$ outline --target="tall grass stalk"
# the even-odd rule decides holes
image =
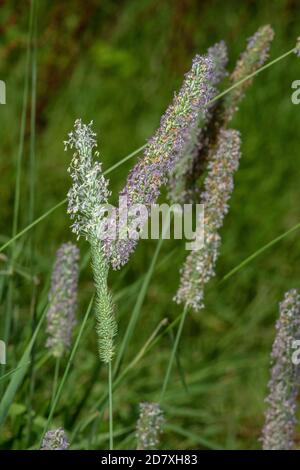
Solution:
[[[21,175],[24,148],[26,119],[26,113],[28,101],[29,87],[30,66],[31,46],[31,42],[33,34],[33,25],[34,13],[33,4],[31,3],[29,14],[29,18],[28,35],[26,56],[25,69],[25,75],[23,97],[21,116],[18,152],[16,159],[16,177],[14,199],[12,231],[12,238],[14,238],[18,229],[18,225],[20,201]],[[7,345],[9,343],[13,314],[14,283],[13,274],[13,267],[17,256],[15,246],[12,244],[10,252],[9,266],[8,270],[10,274],[8,283],[4,323],[3,339]],[[4,373],[6,368],[4,364],[0,366],[2,373]],[[0,393],[3,394],[3,387],[1,383],[0,388]]]
[[[159,323],[136,355],[128,365],[124,369],[112,383],[112,389],[114,392],[123,381],[131,370],[135,369],[137,365],[156,342],[159,333],[162,328],[167,325],[168,321],[167,318],[165,318],[159,322]],[[79,425],[75,427],[71,440],[72,442],[78,433],[83,431],[88,426],[96,419],[99,417],[99,411],[102,413],[109,399],[108,394],[104,394],[96,403],[92,409],[92,415],[85,419],[84,423]]]
[[[31,48],[31,95],[30,118],[30,140],[29,163],[29,223],[32,223],[34,219],[35,205],[36,175],[36,157],[35,153],[36,135],[36,105],[37,83],[37,28],[38,6],[36,0],[32,0],[33,18],[33,30]],[[35,347],[33,346],[31,353],[31,361],[29,373],[28,398],[27,401],[28,416],[27,445],[30,441],[32,424],[32,402],[35,386]],[[36,326],[36,307],[37,287],[34,281],[31,288],[30,314],[32,335]],[[35,254],[34,245],[34,233],[32,233],[29,243],[29,253],[30,273],[33,279],[34,277],[34,260]]]
[[[225,275],[223,277],[220,282],[220,284],[221,284],[226,281],[235,274],[261,254],[281,241],[289,235],[294,232],[300,229],[300,223],[298,223],[292,227],[291,228],[261,247],[245,259],[231,270]]]
[[[14,197],[13,219],[12,228],[12,238],[16,237],[18,226],[20,207],[21,177],[24,149],[26,122],[26,114],[28,102],[30,69],[31,45],[34,27],[34,4],[31,2],[29,14],[29,25],[26,56],[25,71],[25,76],[22,107],[18,151],[16,159],[16,177]],[[17,255],[15,245],[12,245],[10,251],[9,270],[11,273],[9,280],[7,294],[7,301],[5,310],[4,329],[4,333],[3,337],[6,344],[9,342],[13,313],[14,282],[13,275],[13,266]],[[5,371],[5,366],[2,366],[2,370]]]
[[[99,359],[106,364],[108,369],[109,413],[110,447],[113,448],[113,435],[112,384],[112,377],[111,362],[115,353],[114,340],[117,333],[117,326],[111,294],[108,287],[109,261],[104,252],[103,245],[99,232],[105,228],[101,226],[106,204],[111,193],[108,188],[109,182],[103,175],[101,163],[97,160],[98,156],[96,134],[93,130],[92,123],[85,124],[80,119],[76,119],[73,130],[68,135],[68,140],[64,142],[65,149],[75,149],[68,171],[72,180],[72,184],[68,192],[68,212],[72,221],[71,228],[78,238],[82,236],[89,242],[91,251],[91,264],[96,292],[95,307],[96,328]]]
[[[60,367],[61,357],[57,357],[55,360],[54,374],[53,381],[52,389],[51,404],[50,406],[52,407],[56,395],[58,382],[59,377],[59,373]]]
[[[112,399],[113,395],[112,386],[112,367],[111,360],[108,365],[108,372],[109,392],[109,438],[110,450],[113,450],[114,445],[113,442],[113,404]]]
[[[221,98],[250,79],[253,78],[260,73],[265,70],[274,65],[278,62],[292,54],[295,53],[295,48],[293,48],[288,51],[271,61],[262,66],[254,72],[248,75],[242,79],[238,81],[212,99],[211,102],[214,102]]]
[[[96,291],[95,313],[96,319],[96,329],[98,337],[98,349],[101,362],[102,361],[107,365],[108,371],[108,384],[109,406],[109,444],[110,450],[113,450],[113,405],[112,374],[112,360],[114,353],[114,337],[117,332],[117,327],[114,316],[113,309],[112,298],[107,286],[108,266],[102,254],[101,248],[99,243],[91,240],[91,248],[92,266]]]

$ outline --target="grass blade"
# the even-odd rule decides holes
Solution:
[[[22,357],[19,362],[17,369],[12,378],[1,400],[0,405],[0,426],[3,424],[7,416],[10,407],[13,401],[17,391],[27,371],[30,360],[31,351],[36,339],[46,314],[46,309],[42,315],[31,339]]]
[[[17,371],[21,368],[19,367],[16,368],[8,372],[2,376],[0,378],[0,382],[5,381],[7,379]],[[27,364],[23,365],[26,366],[28,363],[29,365],[30,360]]]
[[[300,223],[299,223],[294,226],[268,243],[260,248],[251,255],[245,259],[238,265],[226,274],[222,279],[219,284],[221,284],[227,280],[235,274],[261,254],[276,244],[295,231],[299,229],[300,229]]]

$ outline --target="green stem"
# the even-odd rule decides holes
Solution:
[[[164,318],[159,324],[135,357],[130,363],[118,376],[112,383],[112,390],[114,391],[122,382],[130,371],[135,368],[137,364],[143,357],[152,347],[152,345],[156,343],[155,339],[162,327],[168,323],[167,318]],[[99,412],[103,413],[103,409],[106,405],[109,399],[108,394],[107,393],[96,402],[92,410],[93,412],[93,416],[88,418],[85,422],[83,426],[81,425],[77,426],[74,430],[71,438],[71,442],[74,441],[78,433],[83,431],[91,422],[99,418]]]
[[[34,219],[35,196],[36,182],[36,157],[35,153],[36,135],[36,98],[37,76],[37,14],[38,16],[36,0],[32,0],[33,18],[33,31],[31,49],[31,98],[30,121],[30,148],[29,171],[29,223],[31,223]],[[31,361],[29,371],[29,379],[27,403],[28,426],[27,435],[27,446],[29,445],[31,436],[33,416],[32,409],[32,403],[35,387],[35,346],[33,346],[31,353]],[[30,315],[33,334],[36,326],[36,308],[37,286],[33,282],[31,289]],[[29,249],[30,257],[29,261],[30,267],[30,273],[33,279],[34,275],[34,264],[35,252],[34,233],[32,233],[29,242]]]
[[[0,252],[2,252],[3,251],[15,241],[21,237],[39,223],[60,207],[66,204],[67,200],[67,198],[65,198],[65,199],[61,201],[32,222],[32,223],[27,226],[10,239],[3,245],[0,248]]]
[[[24,89],[22,110],[21,119],[20,132],[18,152],[16,163],[16,180],[14,200],[13,222],[12,231],[12,238],[17,234],[19,214],[20,203],[21,181],[21,175],[25,136],[27,107],[28,101],[29,83],[30,67],[31,49],[34,27],[34,4],[32,1],[30,7],[29,31],[27,44],[26,65],[25,82]],[[14,250],[12,246],[12,255],[14,254]]]
[[[216,96],[211,100],[209,101],[208,105],[211,104],[219,99],[228,93],[229,93],[234,89],[238,87],[248,80],[253,78],[260,73],[288,56],[293,53],[294,53],[295,49],[296,48],[293,48],[280,56],[269,62],[252,73],[235,83],[231,86]]]
[[[21,179],[22,165],[24,149],[26,119],[26,115],[28,100],[30,65],[31,49],[31,45],[33,30],[33,6],[31,2],[29,14],[29,26],[27,42],[25,73],[25,78],[23,96],[20,129],[18,151],[16,159],[16,176],[14,196],[13,218],[12,227],[12,239],[16,236],[18,228],[18,223],[20,208]],[[13,311],[14,283],[13,277],[11,277],[8,284],[7,305],[6,303],[4,322],[4,341],[8,345],[11,331]],[[12,267],[16,258],[16,249],[13,244],[11,247],[11,255],[9,263],[9,271],[12,271]],[[5,369],[5,364],[1,368],[1,372],[4,373]],[[1,388],[0,393],[3,394],[2,386]]]
[[[57,357],[55,362],[55,366],[53,382],[52,392],[51,403],[51,408],[53,405],[57,389],[58,380],[59,376],[60,362],[61,357]]]
[[[112,386],[112,367],[111,362],[109,362],[108,367],[108,379],[109,399],[109,440],[110,450],[113,450],[113,404],[112,399],[113,395]]]
[[[172,350],[167,369],[164,380],[160,397],[160,402],[162,402],[164,397],[165,392],[169,381],[171,372],[177,351],[182,332],[186,317],[188,312],[188,308],[187,304],[185,304],[180,323],[177,332],[174,344]]]
[[[103,174],[106,175],[113,171],[124,163],[132,158],[143,150],[145,149],[147,144],[144,144],[144,145],[135,150],[131,153],[122,159],[105,171],[104,172]]]
[[[298,223],[292,227],[288,230],[272,240],[260,248],[252,254],[246,258],[239,264],[231,270],[223,277],[219,283],[220,284],[221,284],[226,281],[232,276],[257,257],[264,252],[275,245],[276,244],[295,231],[300,229],[300,223]]]
[[[96,326],[96,330],[98,338],[98,349],[100,360],[108,365],[108,384],[109,406],[109,442],[110,450],[113,450],[113,409],[112,400],[113,396],[112,381],[112,366],[111,362],[114,354],[114,338],[117,332],[117,325],[115,319],[112,298],[108,288],[107,281],[109,269],[108,265],[103,256],[101,243],[94,237],[90,236],[91,256],[91,262],[93,273],[96,292],[95,310]]]

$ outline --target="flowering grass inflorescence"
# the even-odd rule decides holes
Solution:
[[[79,118],[75,122],[73,131],[69,133],[69,139],[64,142],[66,151],[68,147],[75,150],[71,164],[68,170],[74,183],[68,193],[68,212],[73,220],[72,230],[78,237],[83,236],[88,239],[97,235],[109,195],[108,182],[103,175],[101,163],[94,160],[100,155],[95,149],[97,146],[96,135],[92,129],[92,121],[88,124],[84,124]]]
[[[73,328],[76,323],[75,316],[77,301],[78,267],[79,255],[79,249],[73,244],[69,242],[61,245],[56,254],[56,258],[53,270],[49,295],[49,308],[47,314],[47,329],[48,337],[46,345],[51,351],[55,357],[60,357],[69,349],[71,342]]]
[[[199,130],[190,146],[186,148],[186,155],[184,159],[180,159],[178,163],[177,180],[171,179],[171,189],[169,192],[169,197],[173,202],[186,203],[198,203],[201,192],[202,179],[211,150],[215,145],[218,139],[221,130],[227,127],[245,94],[246,89],[251,85],[252,80],[248,79],[241,83],[240,82],[253,73],[266,61],[269,49],[274,36],[271,26],[267,25],[260,28],[253,36],[248,39],[248,44],[245,52],[242,53],[230,78],[229,85],[234,88],[227,94],[211,104],[207,116],[206,125]],[[221,50],[219,44],[209,49],[210,53],[215,57],[215,61],[220,56]],[[217,62],[219,66],[217,70],[222,71],[222,64],[225,68],[226,63],[219,58]],[[219,46],[219,50],[215,48]],[[222,78],[222,72],[220,78]]]
[[[197,125],[191,134],[182,152],[169,176],[168,189],[168,195],[170,200],[175,203],[182,203],[189,202],[190,198],[189,195],[190,191],[189,182],[193,171],[194,163],[200,148],[203,137],[203,133],[212,116],[212,112],[214,107],[214,103],[209,103],[203,109],[202,115]],[[227,48],[225,42],[221,41],[208,49],[207,56],[212,60],[213,66],[213,73],[211,73],[210,101],[217,95],[217,85],[223,80],[227,73],[226,66],[228,61]]]
[[[67,450],[69,447],[69,443],[65,432],[63,428],[57,428],[59,429],[51,430],[47,431],[43,439],[41,450]]]
[[[140,411],[139,418],[137,424],[136,434],[137,440],[137,450],[151,450],[155,449],[159,442],[159,438],[162,431],[162,427],[164,422],[163,414],[160,407],[158,403],[144,402],[139,405]]]
[[[218,142],[210,157],[208,167],[208,173],[204,185],[204,191],[201,197],[201,203],[204,204],[204,230],[205,238],[203,247],[196,251],[191,252],[187,257],[181,272],[180,285],[175,298],[178,303],[186,304],[196,310],[199,310],[204,307],[203,300],[205,284],[214,276],[214,269],[219,252],[220,240],[220,236],[218,232],[222,225],[224,217],[228,211],[228,201],[233,190],[233,177],[234,173],[238,168],[240,156],[240,139],[238,131],[232,130],[221,130]]]
[[[161,119],[160,126],[154,135],[148,142],[144,155],[138,162],[129,174],[125,188],[119,194],[126,197],[129,208],[133,204],[142,204],[148,207],[156,201],[160,193],[161,186],[167,182],[168,176],[173,170],[177,161],[181,156],[198,126],[200,121],[205,120],[208,104],[214,94],[214,88],[212,84],[215,80],[214,76],[215,72],[214,63],[210,55],[204,56],[196,55],[193,61],[191,70],[186,75],[180,92],[174,96],[174,100]],[[107,238],[104,242],[104,247],[106,255],[114,269],[118,269],[128,261],[130,255],[134,250],[138,241],[134,239],[125,239],[115,240]]]
[[[294,444],[294,430],[296,422],[297,394],[298,396],[300,381],[300,366],[292,363],[293,346],[293,342],[300,339],[300,295],[296,289],[292,289],[285,294],[284,300],[279,305],[280,316],[276,324],[276,336],[273,346],[271,357],[272,362],[271,377],[268,385],[269,391],[268,397],[266,398],[267,408],[265,415],[265,423],[262,433],[263,450],[289,450],[293,448]]]
[[[109,196],[108,183],[103,174],[101,164],[94,159],[100,155],[93,150],[97,147],[96,136],[92,129],[92,122],[88,125],[77,119],[74,126],[74,130],[69,134],[69,139],[65,143],[65,148],[76,148],[69,171],[74,182],[68,193],[68,211],[74,221],[72,228],[78,237],[83,236],[89,241],[91,247],[92,265],[96,291],[95,313],[97,325],[96,329],[98,336],[98,347],[100,358],[106,363],[110,362],[114,354],[113,341],[117,328],[112,300],[107,284],[108,270],[108,263],[103,252],[103,248],[100,235],[106,205]]]
[[[274,37],[274,32],[270,25],[266,25],[259,28],[257,32],[253,36],[249,38],[246,50],[242,53],[230,78],[231,85],[236,84],[247,77],[249,75],[253,73],[263,65],[268,57],[271,43]],[[225,96],[223,106],[224,119],[228,122],[232,117],[245,93],[246,89],[251,85],[253,79],[247,79]]]

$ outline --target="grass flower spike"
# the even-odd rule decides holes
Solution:
[[[212,115],[215,104],[211,103],[207,107],[203,107],[202,118],[199,120],[198,125],[191,134],[184,148],[180,157],[177,161],[169,177],[168,190],[169,199],[174,203],[179,203],[183,204],[190,201],[189,192],[190,194],[190,182],[193,178],[194,166],[204,135],[205,128],[212,117]],[[210,78],[210,100],[216,96],[217,92],[217,85],[223,80],[227,73],[226,66],[228,61],[227,48],[225,42],[221,41],[208,49],[207,56],[211,59],[213,66],[213,71]]]
[[[270,46],[274,36],[271,26],[267,25],[260,28],[253,36],[249,38],[246,50],[239,59],[233,72],[230,77],[230,86],[234,88],[227,94],[210,105],[206,125],[199,132],[197,138],[194,139],[194,143],[187,148],[185,157],[178,162],[178,169],[182,165],[181,171],[177,171],[177,179],[171,179],[171,189],[169,192],[169,197],[173,202],[186,203],[198,203],[201,192],[201,183],[207,162],[211,154],[211,150],[216,144],[221,130],[227,127],[245,94],[246,90],[252,83],[252,79],[243,80],[249,75],[257,71],[267,59]],[[217,84],[224,76],[224,68],[226,64],[225,55],[219,43],[208,50],[217,66],[216,71]]]
[[[49,297],[49,309],[47,313],[47,329],[48,337],[46,345],[52,352],[55,357],[60,357],[69,349],[71,342],[73,328],[76,323],[75,318],[75,314],[77,302],[78,269],[79,251],[73,243],[66,243],[61,246],[56,254],[56,259],[52,275],[51,286]]]
[[[108,366],[108,370],[110,449],[113,449],[113,422],[112,399],[112,368],[111,363],[114,353],[114,338],[117,332],[117,327],[112,299],[107,283],[109,268],[108,261],[104,253],[101,232],[105,224],[104,214],[110,193],[108,189],[108,182],[104,177],[100,163],[94,160],[99,154],[93,150],[97,147],[96,136],[92,129],[92,121],[89,125],[83,124],[80,120],[76,120],[73,131],[69,135],[69,139],[65,143],[65,148],[76,148],[69,171],[74,182],[68,193],[68,211],[74,221],[71,229],[79,236],[84,236],[90,244],[91,249],[92,267],[96,293],[95,309],[96,329],[98,340],[98,351],[100,359]]]
[[[46,433],[43,439],[41,450],[67,450],[69,447],[69,443],[67,437],[63,428],[59,428],[55,430],[51,430]]]
[[[269,54],[270,45],[274,37],[274,31],[269,25],[265,25],[258,29],[258,30],[253,36],[249,38],[246,50],[242,54],[236,65],[236,66],[230,78],[231,84],[233,85],[244,79],[249,75],[253,73],[264,64]],[[245,81],[231,91],[231,92],[225,96],[223,108],[225,114],[224,118],[229,121],[238,107],[239,103],[243,97],[246,90],[251,84],[252,80],[250,79]]]
[[[78,237],[83,235],[89,242],[91,247],[92,265],[96,291],[95,313],[97,325],[96,329],[98,336],[98,348],[100,357],[106,364],[111,361],[113,354],[113,339],[117,330],[111,296],[107,286],[108,266],[107,261],[103,253],[102,243],[98,236],[106,205],[110,193],[108,189],[108,183],[103,174],[101,164],[93,158],[99,156],[98,152],[93,153],[97,146],[96,135],[92,129],[92,122],[86,126],[80,119],[75,121],[74,129],[69,135],[69,139],[65,143],[65,148],[69,147],[75,150],[69,171],[74,183],[68,193],[68,211],[74,221],[72,228]]]
[[[92,122],[87,125],[82,123],[80,119],[75,120],[74,130],[69,135],[69,139],[64,142],[65,149],[70,148],[75,150],[71,164],[68,170],[74,183],[68,193],[68,212],[74,221],[71,227],[73,231],[78,237],[83,236],[88,239],[96,235],[104,210],[104,206],[107,202],[110,193],[108,189],[108,182],[102,174],[102,168],[100,162],[93,160],[100,155],[95,149],[97,147],[96,136],[92,129]]]
[[[164,422],[163,415],[159,405],[160,404],[148,402],[140,403],[140,413],[137,425],[136,435],[137,439],[137,450],[155,450],[159,442],[159,437],[162,431],[162,426]]]
[[[203,56],[196,55],[193,61],[191,70],[186,75],[180,92],[174,96],[174,100],[161,119],[160,126],[154,135],[148,142],[144,155],[138,162],[129,174],[125,188],[119,194],[127,197],[128,206],[135,204],[143,204],[148,207],[158,199],[161,186],[167,182],[168,176],[173,170],[178,160],[198,127],[200,121],[204,120],[207,112],[207,106],[214,93],[214,89],[212,85],[214,81],[214,64],[211,56]],[[137,244],[137,240],[127,239],[113,240],[107,239],[104,244],[105,252],[110,261],[113,268],[118,269],[128,261],[130,255],[134,250]]]
[[[222,130],[216,147],[212,152],[208,166],[208,173],[204,185],[204,191],[200,201],[204,206],[204,231],[205,237],[204,246],[197,251],[192,251],[187,257],[184,265],[181,271],[180,285],[175,298],[178,303],[186,304],[196,310],[200,310],[204,306],[203,302],[204,290],[205,285],[214,275],[214,269],[219,252],[220,240],[220,236],[218,232],[222,225],[224,217],[228,211],[228,201],[233,190],[233,176],[239,165],[240,151],[240,140],[239,133],[234,130]]]
[[[265,423],[262,434],[263,450],[291,450],[294,445],[294,430],[296,422],[296,418],[297,398],[299,390],[300,380],[300,366],[292,363],[292,355],[294,350],[292,346],[294,341],[300,339],[300,296],[296,289],[292,289],[286,293],[284,298],[279,307],[280,315],[276,325],[276,336],[273,346],[271,357],[272,361],[271,378],[268,385],[269,389],[269,394],[266,400],[267,408],[265,415]]]

